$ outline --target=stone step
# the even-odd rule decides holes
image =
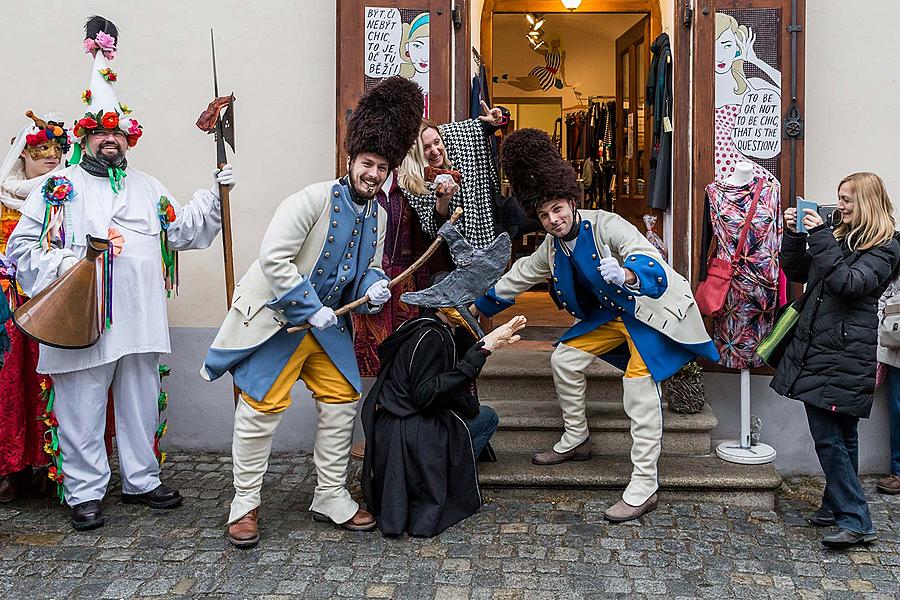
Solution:
[[[550,365],[550,358],[553,348],[551,342],[530,342],[524,341],[518,343],[515,347],[499,351],[491,355],[477,381],[479,398],[483,401],[497,400],[544,401],[557,402]],[[622,371],[603,361],[597,359],[587,370],[588,388],[587,395],[590,400],[603,401],[617,401],[621,404],[622,388],[621,380]]]
[[[500,418],[498,430],[491,441],[496,451],[531,453],[548,449],[558,440],[562,432],[562,414],[557,402],[548,402],[482,399],[483,403],[492,407]],[[711,432],[719,422],[710,407],[706,404],[701,412],[689,415],[674,413],[664,408],[663,413],[664,432],[662,454],[691,455],[705,455],[711,452]],[[587,402],[587,415],[594,451],[598,454],[629,455],[632,442],[630,432],[631,420],[626,416],[620,398],[618,402]]]
[[[713,502],[724,505],[763,510],[774,510],[774,493],[781,487],[782,478],[773,465],[740,465],[726,462],[713,455],[699,457],[677,456],[662,456],[659,462],[660,502]],[[498,463],[479,463],[479,480],[485,493],[494,496],[505,491],[543,493],[554,490],[593,490],[601,493],[624,490],[630,478],[632,466],[627,456],[595,456],[590,461],[571,462],[550,466],[537,466],[532,464],[530,454],[498,452]]]

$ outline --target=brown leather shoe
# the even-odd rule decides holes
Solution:
[[[604,515],[605,519],[615,523],[624,522],[636,519],[643,515],[656,509],[657,507],[657,495],[654,494],[639,506],[633,506],[621,500],[607,510]]]
[[[229,526],[227,532],[229,540],[236,548],[247,549],[256,546],[260,538],[258,527],[258,508],[255,508]]]
[[[535,454],[532,458],[532,463],[536,465],[553,465],[563,463],[569,461],[585,461],[590,459],[592,454],[592,446],[589,438],[568,452],[559,453],[552,449],[548,451]]]
[[[892,494],[890,495],[900,494],[900,476],[892,474],[879,479],[876,486],[878,491],[885,494]]]
[[[350,531],[364,532],[373,530],[377,525],[376,521],[373,515],[360,507],[351,519],[343,523],[335,524]],[[330,517],[322,513],[316,511],[312,511],[313,519],[317,522],[333,522]]]

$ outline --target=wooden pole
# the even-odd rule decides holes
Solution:
[[[226,299],[228,308],[231,309],[234,288],[235,284],[234,279],[234,266],[231,221],[229,187],[219,184],[218,188],[219,190],[222,221],[222,232],[225,275]],[[219,163],[217,168],[222,169],[225,165],[225,163]]]
[[[417,270],[423,266],[432,255],[436,252],[443,240],[438,235],[431,244],[421,256],[411,265],[399,275],[389,281],[388,287],[393,288],[399,283],[411,277]],[[335,316],[341,316],[364,304],[369,301],[369,297],[366,295],[358,299],[335,310]],[[311,325],[308,322],[302,325],[291,327],[287,329],[288,333],[294,333],[310,329]],[[450,215],[449,222],[454,225],[463,213],[462,208],[457,207],[454,212]]]

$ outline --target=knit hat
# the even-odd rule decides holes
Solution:
[[[578,201],[582,195],[582,190],[572,166],[564,160],[546,132],[533,128],[524,128],[516,131],[505,138],[501,146],[501,165],[506,176],[511,183],[513,194],[526,210],[536,210],[545,202],[560,199]]]
[[[351,159],[358,154],[368,152],[373,153],[387,160],[390,170],[398,167],[409,150],[413,145],[418,134],[424,108],[424,102],[421,88],[414,82],[399,76],[393,76],[385,79],[367,91],[362,97],[348,120],[345,141],[345,149]]]

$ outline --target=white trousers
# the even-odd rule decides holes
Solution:
[[[623,499],[632,506],[642,505],[658,488],[657,464],[661,449],[663,429],[661,398],[657,384],[650,375],[636,378],[623,378],[623,407],[631,422],[630,432],[632,438],[631,459],[633,470],[629,484],[623,494]],[[586,415],[586,369],[597,359],[595,355],[560,343],[551,356],[551,368],[564,422],[564,433],[552,449],[561,453],[571,450],[589,438],[588,422]]]
[[[158,353],[127,354],[114,362],[75,372],[52,374],[55,395],[54,412],[59,423],[58,431],[66,502],[72,506],[91,500],[100,500],[105,496],[110,476],[110,469],[104,441],[108,392],[112,391],[115,413],[116,439],[122,482],[122,493],[141,494],[155,489],[160,483],[160,469],[153,447],[159,417],[158,398],[160,390]]]
[[[310,510],[324,514],[336,523],[344,523],[355,515],[359,507],[346,488],[347,471],[358,402],[342,403],[326,403],[316,401],[318,417],[313,456],[317,478],[317,482]],[[232,453],[235,495],[230,508],[228,523],[233,523],[261,504],[261,491],[263,478],[267,470],[273,436],[283,416],[283,412],[265,413],[257,411],[241,398],[235,412]]]

